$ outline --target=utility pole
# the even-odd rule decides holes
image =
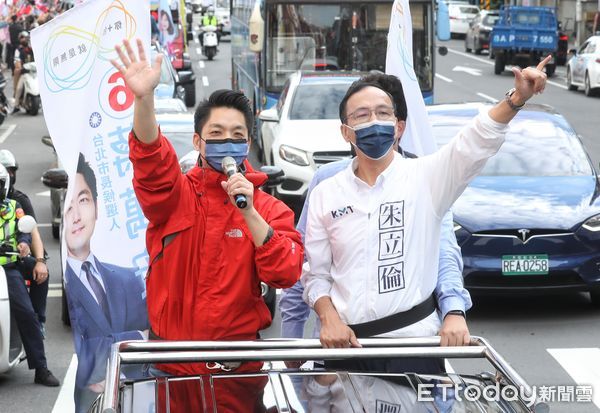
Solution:
[[[582,44],[584,39],[582,39],[583,35],[584,26],[583,15],[583,11],[582,4],[581,0],[577,0],[576,3],[575,15],[576,27],[576,46],[577,48]]]

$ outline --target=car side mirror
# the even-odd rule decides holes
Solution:
[[[574,49],[570,49],[569,52],[570,54],[575,55],[577,54],[577,49],[573,48]]]
[[[54,149],[54,147],[53,142],[51,137],[47,135],[46,135],[42,137],[41,140],[43,144],[50,147]]]
[[[267,109],[260,112],[259,115],[259,119],[263,121],[270,122],[277,122],[279,121],[279,117],[276,109],[274,108],[270,108],[272,109]]]
[[[273,166],[265,165],[266,166],[261,166],[260,171],[266,174],[268,179],[263,186],[265,188],[273,188],[283,183],[285,178],[285,174],[281,168],[277,166]]]
[[[50,188],[57,189],[66,189],[68,185],[68,176],[65,170],[60,168],[53,168],[48,170],[42,174],[42,183],[46,186]]]

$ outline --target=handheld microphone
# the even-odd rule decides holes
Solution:
[[[237,164],[233,157],[227,156],[222,159],[221,165],[223,173],[229,178],[237,172]],[[240,209],[246,208],[247,204],[246,196],[242,194],[235,195],[235,200],[236,206]]]

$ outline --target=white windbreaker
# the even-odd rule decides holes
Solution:
[[[355,176],[356,160],[345,170],[319,184],[311,194],[305,239],[306,264],[301,278],[305,300],[312,308],[319,298],[329,295],[343,322],[347,324],[363,323],[408,310],[428,298],[433,292],[437,283],[440,228],[442,217],[474,177],[480,172],[488,158],[494,155],[503,143],[506,126],[491,119],[487,112],[482,112],[449,143],[435,153],[418,159],[403,158],[400,154],[395,154],[394,160],[371,187]],[[439,315],[435,312],[428,317],[408,327],[381,335],[397,337],[430,336],[438,333],[440,326]]]

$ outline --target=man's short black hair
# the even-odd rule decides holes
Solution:
[[[379,73],[374,73],[364,76],[352,83],[345,95],[340,103],[339,110],[340,119],[344,124],[347,120],[346,105],[350,97],[356,93],[367,87],[375,87],[387,93],[393,103],[395,115],[399,120],[406,120],[407,116],[407,110],[406,103],[401,82],[396,76]]]
[[[249,139],[253,136],[254,122],[254,117],[250,102],[246,96],[242,92],[225,89],[221,89],[212,93],[209,98],[201,102],[197,107],[194,116],[194,128],[195,132],[201,135],[201,131],[208,119],[212,109],[216,108],[225,107],[235,109],[242,113],[244,116],[247,129],[248,129]]]
[[[89,186],[95,205],[97,201],[97,183],[96,178],[94,172],[82,153],[79,153],[79,158],[76,172],[82,175],[86,184]]]
[[[363,81],[377,84],[381,86],[384,91],[391,95],[395,110],[395,116],[400,120],[407,120],[407,107],[402,84],[400,80],[397,76],[383,73],[371,73],[362,77]]]

